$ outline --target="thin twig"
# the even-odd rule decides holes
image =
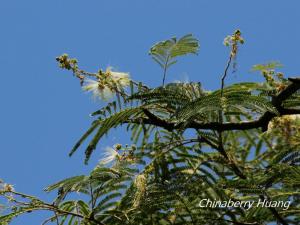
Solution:
[[[225,68],[224,73],[221,79],[221,97],[223,97],[223,91],[225,84],[225,80],[227,76],[227,73],[232,61],[233,55],[234,54],[230,53],[230,56],[228,60],[227,64]]]
[[[169,61],[169,57],[168,55],[164,66],[163,79],[162,85],[164,86],[165,85],[165,81],[167,69],[168,61]]]

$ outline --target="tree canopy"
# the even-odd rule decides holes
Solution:
[[[223,73],[220,78],[220,88],[212,91],[205,90],[205,83],[195,82],[182,82],[166,83],[167,69],[176,63],[179,58],[186,55],[198,53],[200,43],[191,33],[180,38],[174,37],[157,43],[150,48],[149,54],[162,69],[162,85],[158,87],[150,87],[146,84],[131,79],[129,73],[115,71],[112,67],[92,73],[80,68],[77,60],[64,54],[56,58],[60,67],[70,71],[78,79],[84,91],[92,92],[94,98],[106,101],[105,106],[90,114],[95,118],[90,127],[75,144],[68,155],[72,156],[80,147],[85,149],[84,162],[87,163],[104,136],[113,128],[125,127],[133,142],[129,146],[119,143],[107,148],[104,156],[89,174],[71,177],[44,188],[46,192],[57,191],[57,196],[52,203],[48,203],[34,196],[17,192],[13,186],[2,181],[0,195],[9,200],[3,207],[0,224],[9,224],[12,219],[24,213],[40,210],[44,210],[54,213],[42,223],[46,223],[77,225],[81,224],[90,225],[137,224],[170,225],[225,224],[256,225],[274,222],[281,224],[300,224],[300,218],[300,166],[300,78],[287,76],[277,70],[281,64],[277,62],[256,65],[251,69],[260,73],[264,78],[264,82],[243,82],[226,85],[226,79],[231,71],[236,71],[236,57],[244,40],[240,31],[236,30],[233,34],[226,37],[223,44],[229,48],[229,56]],[[258,207],[249,207],[245,204],[238,207],[202,207],[204,200],[225,202],[234,201],[270,202],[270,206]],[[275,204],[289,202],[288,206]],[[77,197],[71,193],[81,193]]]

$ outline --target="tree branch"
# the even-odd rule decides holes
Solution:
[[[230,122],[226,123],[214,122],[202,123],[194,121],[188,124],[185,128],[203,129],[210,130],[224,131],[229,130],[242,130],[257,129],[261,127],[262,131],[266,131],[269,123],[273,118],[277,116],[276,114],[269,112],[265,112],[259,119],[250,121],[236,122]],[[282,91],[278,95],[273,97],[271,101],[272,105],[278,110],[280,116],[287,115],[296,114],[300,114],[300,109],[286,109],[281,106],[282,102],[293,94],[300,89],[300,78],[289,78],[290,84]],[[172,122],[167,121],[158,117],[150,112],[150,111],[145,109],[144,112],[148,118],[141,118],[127,121],[127,123],[141,123],[153,125],[160,127],[170,131],[181,128],[181,124],[176,124]]]
[[[216,130],[220,132],[227,130],[245,130],[257,128],[261,128],[263,132],[268,129],[268,125],[271,120],[278,115],[271,112],[265,112],[258,120],[248,121],[247,122],[231,123],[216,122],[204,123],[193,122],[184,128],[205,129]],[[271,103],[278,111],[280,116],[287,115],[296,114],[300,114],[300,109],[286,109],[282,107],[282,103],[293,94],[300,89],[300,78],[289,78],[290,84],[282,91],[276,96],[272,97]],[[160,118],[153,114],[149,111],[145,109],[144,112],[148,118],[143,118],[138,122],[141,123],[150,124],[158,126],[170,131],[181,127],[173,123],[169,122]],[[287,224],[284,219],[279,215],[278,211],[274,208],[270,208],[271,212],[277,221],[284,225],[288,225]],[[240,177],[244,179],[247,178],[235,164],[230,164],[235,173]],[[225,151],[222,147],[218,146],[212,146],[220,152],[226,159],[230,161]],[[264,200],[266,196],[260,195],[260,199]],[[222,81],[222,87],[224,84],[222,79]],[[226,72],[224,77],[226,77]],[[207,144],[212,144],[211,142]]]

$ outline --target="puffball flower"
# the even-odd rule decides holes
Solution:
[[[104,156],[103,159],[100,160],[100,164],[101,164],[105,165],[110,163],[116,160],[117,159],[121,158],[120,157],[119,153],[114,149],[110,147],[107,147],[105,150],[105,152],[103,156]]]
[[[102,100],[106,101],[112,98],[113,96],[113,90],[112,90],[107,86],[102,85],[97,81],[90,79],[85,79],[85,85],[81,88],[85,91],[94,93],[93,94],[94,98],[98,98]]]
[[[83,90],[88,92],[92,92],[94,97],[94,98],[98,98],[105,101],[111,99],[116,92],[123,92],[123,88],[124,88],[130,84],[130,77],[128,73],[112,71],[110,67],[108,67],[104,73],[100,76],[99,76],[97,80],[88,79],[88,78],[84,80]]]
[[[105,74],[112,80],[112,82],[116,84],[118,88],[122,89],[123,88],[127,86],[129,86],[130,82],[130,77],[128,73],[122,72],[118,72],[112,71],[112,68],[110,67],[109,66],[106,70]]]
[[[5,183],[1,185],[2,187],[1,186],[1,191],[7,192],[11,192],[15,191],[13,185]]]

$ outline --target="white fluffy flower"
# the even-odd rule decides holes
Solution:
[[[110,163],[119,158],[120,156],[116,150],[110,147],[106,147],[105,152],[103,155],[103,158],[101,159],[99,163],[105,165]]]
[[[5,183],[2,183],[1,186],[0,190],[6,192],[11,192],[15,191],[13,185]]]
[[[130,82],[129,74],[128,73],[120,72],[113,72],[109,66],[104,73],[100,77],[99,75],[98,80],[86,79],[84,81],[83,91],[92,92],[94,97],[95,98],[99,98],[102,100],[106,101],[112,98],[114,93],[119,92],[123,92],[123,88],[127,86],[129,86]]]
[[[88,92],[92,92],[94,97],[94,98],[98,98],[97,97],[105,101],[106,101],[113,97],[113,92],[109,87],[100,85],[101,84],[97,81],[90,79],[86,79],[85,81],[85,85],[83,86],[83,90]]]
[[[231,44],[232,40],[232,36],[229,35],[225,37],[223,41],[223,45],[228,46]]]
[[[122,88],[128,86],[129,86],[130,82],[130,77],[128,73],[120,72],[116,72],[111,70],[113,69],[110,67],[107,68],[105,73],[108,74],[114,83],[118,85],[117,86]]]

